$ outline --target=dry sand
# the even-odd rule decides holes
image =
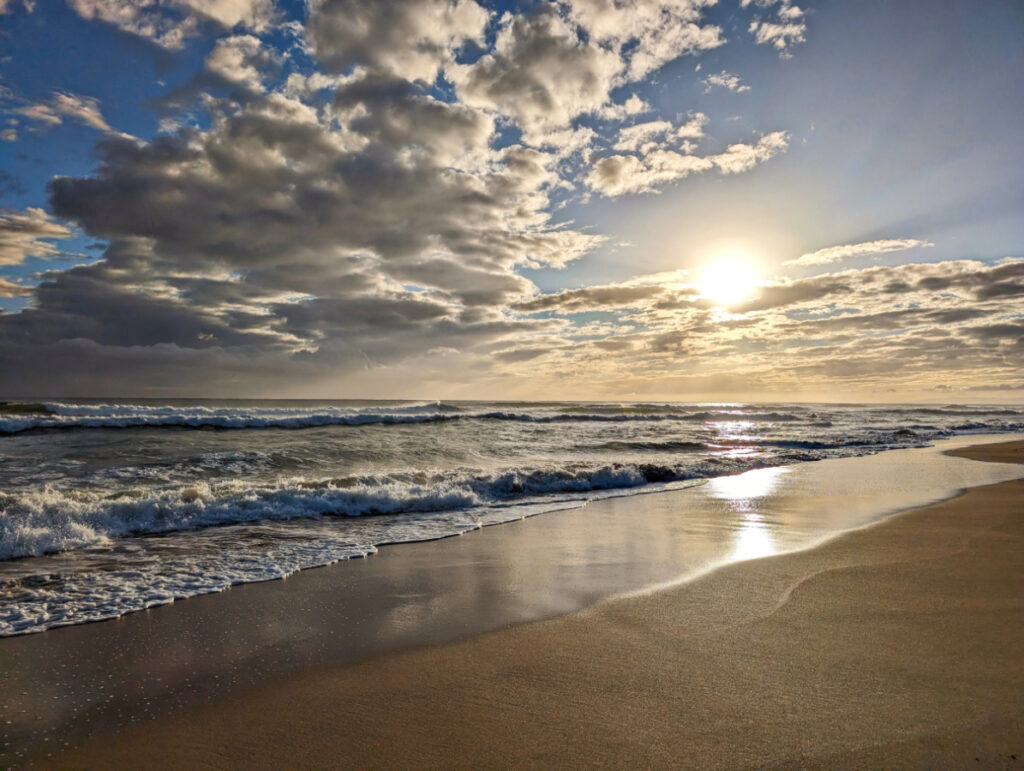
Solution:
[[[878,525],[845,534],[813,550],[731,565],[678,588],[604,603],[582,613],[479,636],[468,641],[382,657],[350,667],[308,672],[276,686],[85,746],[53,766],[82,768],[430,767],[615,766],[640,767],[788,767],[1011,768],[1024,766],[1024,480],[972,489],[955,499],[887,519]],[[1011,443],[959,454],[1004,462],[1024,461],[1024,443]]]

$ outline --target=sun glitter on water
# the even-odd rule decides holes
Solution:
[[[729,307],[749,298],[759,284],[759,274],[749,261],[738,257],[730,257],[715,261],[700,269],[697,285],[703,298],[710,300],[720,307]]]

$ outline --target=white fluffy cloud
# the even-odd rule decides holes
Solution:
[[[662,138],[674,128],[671,122],[663,120],[658,120],[637,124],[622,128],[619,132],[617,142],[613,148],[620,151],[633,152],[641,150],[641,147],[649,145],[654,139]]]
[[[248,93],[241,101],[205,99],[211,116],[208,129],[185,128],[145,145],[121,139],[101,146],[101,164],[92,178],[56,178],[50,185],[52,209],[110,244],[100,261],[44,277],[29,308],[0,320],[0,357],[24,362],[54,355],[78,338],[91,342],[75,351],[96,361],[131,360],[157,378],[188,362],[205,362],[211,374],[195,374],[198,389],[240,368],[290,360],[310,378],[367,367],[385,367],[445,346],[466,353],[551,326],[553,322],[513,317],[506,307],[536,291],[516,268],[564,265],[590,250],[601,238],[551,223],[549,194],[559,181],[554,154],[518,145],[494,149],[494,116],[467,105],[441,101],[410,82],[367,73],[340,83],[330,104],[310,104],[276,90]],[[18,252],[48,248],[22,237]]]
[[[764,9],[769,9],[772,15],[768,19],[759,17],[750,22],[749,30],[758,44],[769,45],[777,50],[783,58],[789,58],[792,54],[791,50],[794,45],[805,42],[807,30],[805,11],[788,0],[741,0],[741,7],[755,6]]]
[[[711,158],[722,174],[735,174],[747,171],[759,163],[770,159],[783,152],[788,148],[789,134],[783,131],[776,131],[763,135],[754,144],[744,143],[737,143],[730,145],[722,152]]]
[[[621,104],[608,104],[601,108],[596,114],[600,117],[605,119],[621,121],[627,118],[643,114],[652,111],[652,106],[634,93]]]
[[[715,48],[725,43],[719,27],[712,25],[701,25],[701,18],[704,8],[715,4],[715,0],[569,0],[572,17],[586,30],[592,39],[611,48],[625,59],[626,77],[632,81],[639,80],[668,62],[681,56]]]
[[[750,86],[743,84],[741,78],[734,73],[723,70],[718,73],[712,74],[703,79],[706,92],[710,92],[713,87],[723,87],[731,91],[738,93],[742,93],[750,90]]]
[[[613,155],[596,160],[586,178],[586,183],[589,188],[607,197],[616,197],[624,194],[657,192],[661,185],[683,179],[692,174],[718,169],[721,174],[741,173],[785,151],[788,145],[788,134],[784,132],[773,132],[760,137],[756,143],[737,143],[730,145],[720,153],[704,156],[692,155],[685,146],[681,152],[651,141],[641,146],[640,141],[650,137],[642,135],[638,138],[628,136],[626,142],[620,142],[618,149],[635,149],[640,155]]]

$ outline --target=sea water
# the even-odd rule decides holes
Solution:
[[[241,583],[281,578],[299,570],[372,554],[380,545],[439,538],[555,510],[579,507],[594,499],[682,488],[746,471],[927,445],[936,439],[967,434],[1024,432],[1024,411],[1020,407],[888,405],[279,401],[46,401],[34,413],[0,413],[0,636],[107,618]]]

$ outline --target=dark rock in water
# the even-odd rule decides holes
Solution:
[[[0,414],[31,415],[50,415],[54,413],[41,403],[11,402],[0,402]]]

